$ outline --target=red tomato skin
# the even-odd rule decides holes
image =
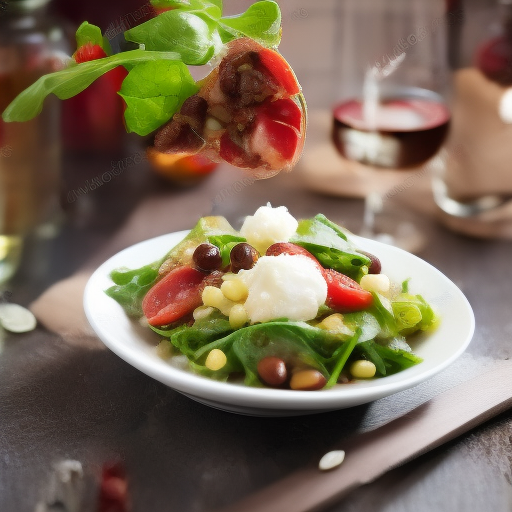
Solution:
[[[257,110],[260,115],[264,114],[274,121],[288,125],[294,128],[299,132],[300,132],[302,124],[302,112],[295,102],[292,99],[287,98],[283,99],[279,99],[272,101],[266,100]]]
[[[270,49],[264,48],[259,52],[258,56],[262,65],[285,91],[290,96],[298,94],[301,90],[294,73],[290,66],[280,54]]]
[[[363,289],[358,283],[347,276],[332,269],[326,269],[323,274],[327,284],[327,299],[326,304],[331,308],[343,312],[351,312],[364,310],[370,306],[373,302],[373,297],[371,293]]]
[[[98,45],[94,45],[91,43],[86,43],[86,44],[77,49],[77,50],[73,56],[74,60],[78,63],[86,62],[106,57],[107,55],[103,49]]]
[[[147,319],[148,323],[153,326],[160,326],[169,324],[178,320],[193,311],[194,309],[202,304],[200,286],[203,280],[207,275],[191,267],[183,266],[174,269],[151,288],[144,298],[142,304],[142,310]]]

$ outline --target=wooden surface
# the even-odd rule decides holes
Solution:
[[[8,512],[32,512],[48,492],[53,465],[66,458],[81,461],[84,471],[83,512],[94,511],[100,467],[108,461],[122,461],[127,471],[132,512],[179,512],[206,511],[226,506],[313,462],[339,442],[349,429],[364,422],[371,409],[362,406],[343,411],[297,418],[255,418],[233,415],[202,406],[141,374],[107,350],[85,344],[76,346],[40,328],[30,334],[6,336],[0,358],[0,510]],[[21,272],[7,288],[9,300],[27,305],[51,284],[73,273],[110,242],[138,202],[154,194],[169,201],[169,216],[148,227],[147,236],[187,228],[201,215],[212,213],[224,215],[234,224],[263,204],[286,205],[297,218],[321,212],[358,233],[363,211],[362,200],[323,196],[306,189],[293,173],[253,184],[237,171],[222,168],[198,186],[185,189],[167,185],[152,176],[144,163],[126,168],[118,178],[66,205],[66,220],[58,237],[48,241],[35,240],[28,244]],[[327,510],[331,512],[371,511],[510,511],[512,502],[511,435],[512,413],[508,411],[477,428],[358,489]],[[421,229],[426,241],[418,255],[439,268],[461,288],[476,311],[476,334],[466,356],[474,360],[507,359],[512,355],[511,282],[512,243],[471,239],[449,232],[428,216],[410,217]],[[66,162],[63,198],[89,179],[111,168],[111,159],[81,160]],[[397,210],[401,220],[409,218],[411,212]]]

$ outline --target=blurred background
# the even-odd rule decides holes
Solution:
[[[350,228],[365,235],[383,238],[418,253],[425,241],[421,224],[424,217],[437,217],[449,228],[474,236],[511,238],[512,232],[509,198],[512,194],[512,185],[509,171],[512,147],[512,97],[506,94],[512,82],[512,14],[509,0],[450,0],[405,2],[410,28],[388,33],[389,48],[379,48],[381,57],[400,56],[402,42],[415,38],[405,55],[415,48],[431,51],[431,72],[433,79],[445,78],[446,87],[440,94],[448,112],[443,121],[450,128],[435,159],[396,171],[393,165],[347,157],[345,143],[333,144],[333,112],[343,99],[343,87],[354,75],[345,71],[349,60],[357,61],[365,46],[371,46],[376,33],[355,30],[356,35],[347,36],[347,18],[365,2],[288,0],[281,2],[283,38],[279,50],[295,70],[307,101],[309,122],[304,155],[293,175],[306,190],[346,199],[365,199],[365,209]],[[125,133],[122,116],[123,106],[117,92],[125,74],[118,69],[105,75],[77,97],[63,102],[49,102],[38,119],[28,123],[7,125],[0,121],[0,166],[3,183],[0,195],[3,255],[0,280],[6,281],[18,265],[24,238],[55,239],[63,228],[71,238],[88,229],[92,233],[116,228],[148,191],[176,193],[184,187],[194,187],[218,172],[217,166],[198,161],[169,166],[163,157],[145,153],[152,140]],[[74,32],[83,20],[100,26],[114,49],[119,46],[123,31],[154,16],[153,8],[145,0],[70,2],[59,0],[15,0],[0,3],[0,109],[4,109],[16,94],[42,74],[59,68],[76,48]],[[253,2],[225,0],[225,15],[242,12]],[[382,141],[396,145],[404,131],[393,134],[388,127]],[[76,248],[75,268],[85,256]],[[38,258],[28,266],[35,270],[45,258]],[[347,127],[351,135],[361,136],[360,131]],[[385,27],[397,27],[387,17]],[[199,69],[194,75],[206,74],[209,69]],[[14,12],[21,3],[30,6]]]

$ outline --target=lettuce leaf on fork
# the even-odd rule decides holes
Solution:
[[[187,67],[206,64],[218,57],[226,43],[240,37],[251,37],[266,47],[275,47],[279,44],[281,35],[281,14],[278,4],[271,0],[262,0],[254,3],[245,12],[235,16],[223,17],[222,0],[151,0],[155,8],[168,9],[150,20],[126,31],[124,35],[126,41],[138,45],[138,49],[133,49],[112,55],[108,40],[103,36],[99,27],[85,22],[78,28],[76,36],[78,48],[85,44],[100,45],[107,57],[77,64],[72,58],[64,69],[43,76],[15,98],[2,114],[4,122],[21,122],[30,120],[41,112],[45,98],[52,94],[63,100],[70,98],[80,93],[101,76],[120,65],[129,70],[119,94],[126,100],[125,122],[127,130],[145,136],[169,121],[186,99],[197,92],[199,86],[192,77]]]

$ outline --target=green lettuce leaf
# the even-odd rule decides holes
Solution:
[[[110,275],[114,284],[104,292],[110,297],[117,301],[123,308],[128,316],[135,317],[139,317],[143,315],[141,306],[143,298],[149,290],[155,283],[158,277],[158,270],[160,266],[160,261],[133,270],[122,268],[114,270]]]
[[[155,130],[170,119],[181,106],[185,99],[197,92],[198,88],[187,67],[181,61],[171,61],[159,60],[146,62],[135,66],[124,80],[119,94],[125,100],[127,107],[125,113],[126,124],[128,131],[144,136]]]
[[[217,49],[222,45],[217,32],[217,23],[210,18],[199,16],[193,13],[182,10],[172,10],[163,13],[148,21],[128,30],[124,33],[126,40],[143,45],[145,50],[154,51],[167,51],[171,50],[179,55],[179,60],[186,64],[193,65],[199,65],[206,64],[212,57]]]
[[[281,37],[281,15],[279,7],[275,1],[264,0],[255,3],[248,8],[244,13],[231,17],[225,17],[220,20],[220,25],[229,33],[235,38],[244,36],[252,38],[266,46],[275,46],[279,45]]]
[[[357,252],[351,243],[347,241],[346,236],[339,227],[329,221],[322,215],[311,219],[301,220],[298,227],[295,235],[289,241],[303,247],[315,256],[324,268],[331,268],[357,280],[366,272],[371,260],[363,254]]]

